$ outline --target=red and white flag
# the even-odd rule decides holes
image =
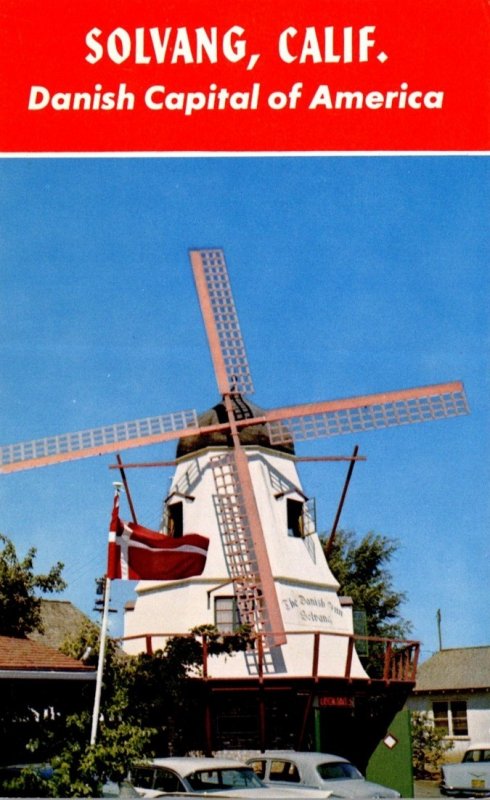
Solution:
[[[108,563],[107,578],[112,579],[143,580],[175,580],[200,575],[205,568],[209,540],[198,534],[189,534],[175,538],[150,530],[136,523],[125,523],[119,517],[119,497],[116,492],[109,533]]]

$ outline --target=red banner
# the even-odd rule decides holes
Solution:
[[[487,0],[354,0],[261,2],[250,0],[212,5],[193,0],[175,2],[90,0],[75,5],[52,0],[3,0],[1,56],[2,66],[0,149],[3,153],[167,152],[490,151],[490,12]]]

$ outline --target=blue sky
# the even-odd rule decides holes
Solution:
[[[0,413],[2,444],[190,408],[205,409],[216,402],[217,392],[187,255],[188,247],[223,246],[256,388],[255,402],[266,407],[383,391],[457,379],[464,380],[471,409],[469,417],[319,441],[297,447],[300,454],[349,454],[357,442],[368,461],[357,465],[340,525],[362,534],[373,530],[399,540],[400,546],[391,566],[395,587],[408,593],[403,615],[413,622],[413,637],[422,640],[423,658],[438,648],[436,613],[441,608],[443,645],[449,647],[489,644],[488,614],[489,554],[489,279],[488,274],[490,160],[482,157],[356,157],[302,158],[89,158],[8,159],[0,161],[1,298],[0,335],[1,358]],[[30,545],[38,548],[38,570],[63,560],[69,586],[64,596],[92,614],[96,576],[103,575],[114,472],[109,470],[110,456],[3,476],[0,480],[1,531],[13,539],[21,556]],[[345,475],[345,465],[322,464],[300,468],[305,491],[316,498],[319,530],[330,530]],[[128,475],[140,522],[157,527],[170,470],[133,470]],[[132,595],[132,585],[117,583],[113,592],[113,632],[120,631],[123,601]],[[132,460],[172,459],[172,444],[129,453]]]

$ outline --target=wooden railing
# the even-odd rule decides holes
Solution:
[[[343,638],[348,639],[345,664],[344,678],[348,680],[352,678],[352,666],[356,643],[365,643],[371,653],[371,659],[361,658],[371,679],[387,682],[415,682],[420,648],[419,642],[415,641],[368,636],[363,636],[334,632],[312,631],[287,631],[288,643],[294,645],[294,637],[313,637],[311,665],[307,672],[297,677],[309,677],[316,681],[325,677],[340,677],[326,674],[324,670],[320,670],[320,653],[322,641],[325,637]],[[151,655],[155,651],[154,640],[159,640],[156,650],[162,647],[161,640],[167,641],[171,638],[198,638],[202,643],[202,678],[209,679],[209,643],[207,634],[202,635],[175,633],[148,633],[121,637],[120,643],[144,639],[144,646],[141,651]],[[257,676],[261,681],[264,677],[264,654],[268,649],[266,640],[269,634],[250,635],[249,652],[254,652],[257,666]],[[227,634],[222,634],[224,640]],[[293,675],[297,675],[296,668]]]

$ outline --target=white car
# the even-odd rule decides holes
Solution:
[[[318,796],[327,792],[332,800],[336,798],[354,798],[358,800],[373,800],[377,798],[399,798],[400,794],[396,791],[366,780],[357,768],[346,759],[335,755],[323,753],[288,751],[268,751],[247,759],[246,763],[252,767],[258,777],[271,787],[303,787],[306,791],[316,790]]]
[[[461,763],[446,764],[441,767],[441,775],[440,792],[446,796],[460,796],[475,797],[490,796],[490,743],[476,743],[467,748]]]
[[[287,800],[292,797],[317,797],[316,792],[293,787],[269,787],[261,781],[252,768],[232,758],[170,757],[156,758],[136,766],[131,770],[130,777],[131,784],[140,796],[149,798],[170,795],[190,794],[201,797],[211,794],[215,797],[244,798],[265,798],[269,800]],[[329,793],[324,793],[323,797],[328,797]]]

